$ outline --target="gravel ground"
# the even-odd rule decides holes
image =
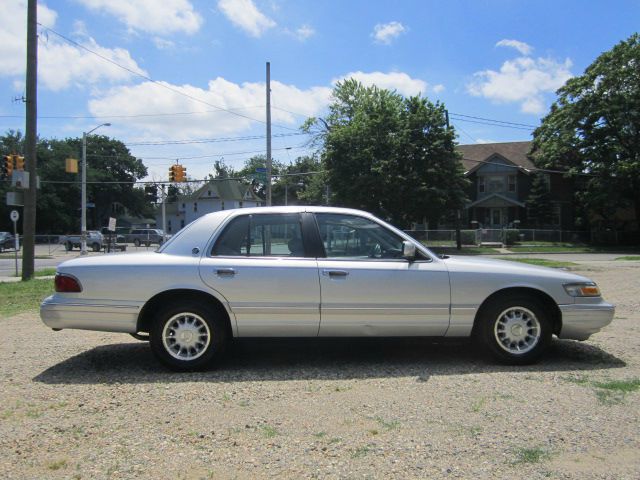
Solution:
[[[546,359],[538,365],[518,368],[493,365],[479,358],[465,341],[439,342],[423,340],[245,341],[234,345],[223,364],[209,372],[189,374],[169,373],[157,364],[146,345],[123,335],[76,331],[51,332],[32,313],[2,319],[6,334],[0,353],[0,478],[239,478],[511,478],[640,479],[640,393],[601,389],[596,382],[640,379],[640,262],[606,262],[582,263],[577,271],[597,280],[607,299],[618,305],[614,323],[587,342],[555,341]]]

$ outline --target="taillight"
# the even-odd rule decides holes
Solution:
[[[55,291],[63,293],[66,292],[81,292],[82,288],[80,284],[76,278],[69,275],[57,273],[55,277]]]

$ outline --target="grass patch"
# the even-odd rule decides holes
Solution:
[[[538,447],[532,448],[521,448],[515,451],[517,459],[514,463],[536,463],[540,462],[549,458],[550,456],[549,452],[542,448]]]
[[[35,277],[54,276],[56,273],[56,268],[54,267],[48,267],[50,268],[45,268],[41,270],[39,270],[35,272]]]
[[[565,268],[579,266],[579,265],[573,262],[552,260],[535,258],[499,258],[502,260],[518,262],[533,265],[546,267],[559,268]]]
[[[636,378],[637,379],[625,380],[616,380],[605,382],[594,382],[593,385],[600,389],[611,391],[616,391],[624,394],[636,391],[636,390],[640,389],[640,379]]]
[[[32,280],[24,282],[14,282],[0,283],[0,316],[6,317],[29,311],[36,311],[44,298],[53,293],[54,289],[53,282],[49,280]]]
[[[266,438],[272,438],[278,435],[279,435],[279,433],[275,427],[268,425],[261,425],[260,428],[262,435]]]
[[[498,254],[501,252],[499,250],[494,248],[488,247],[464,247],[460,250],[457,250],[454,246],[446,247],[432,246],[425,244],[428,248],[438,255],[442,254],[453,255],[475,255],[494,254]]]
[[[376,420],[382,428],[388,431],[388,430],[392,430],[397,428],[400,426],[400,422],[397,420],[385,420],[384,418],[377,416],[379,417],[375,417]]]
[[[592,247],[584,246],[562,245],[541,245],[521,246],[516,245],[507,247],[511,251],[517,253],[561,253],[565,252],[570,253],[591,253],[598,252],[598,250]]]
[[[623,256],[615,259],[616,261],[620,260],[621,261],[640,261],[640,256]]]
[[[0,255],[0,259],[12,259],[16,258],[14,253],[3,253],[1,254]],[[36,255],[35,254],[34,259],[52,259],[55,257],[48,255]],[[22,255],[20,254],[19,253],[18,258],[20,260],[22,259]]]
[[[473,403],[472,407],[472,411],[476,413],[480,412],[486,403],[486,399],[485,397],[481,397]]]
[[[67,460],[64,459],[53,462],[49,462],[46,467],[51,470],[59,470],[66,467],[67,465]]]
[[[354,459],[361,458],[365,456],[369,453],[371,449],[371,445],[365,445],[359,447],[352,452],[351,457]]]

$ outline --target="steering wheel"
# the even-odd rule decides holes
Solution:
[[[369,257],[372,258],[378,258],[378,259],[383,257],[383,251],[382,246],[378,243],[377,243],[370,249],[369,253]]]

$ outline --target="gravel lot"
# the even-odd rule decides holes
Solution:
[[[438,342],[422,340],[322,341],[245,341],[234,346],[223,365],[207,373],[173,374],[158,366],[146,344],[124,335],[76,331],[51,332],[32,313],[2,319],[5,335],[0,354],[0,478],[296,478],[513,478],[640,479],[640,391],[626,393],[598,387],[598,382],[640,379],[640,262],[581,262],[577,271],[597,280],[607,299],[618,305],[614,323],[587,342],[555,341],[547,358],[536,366],[516,368],[492,365],[478,357],[466,342]]]

